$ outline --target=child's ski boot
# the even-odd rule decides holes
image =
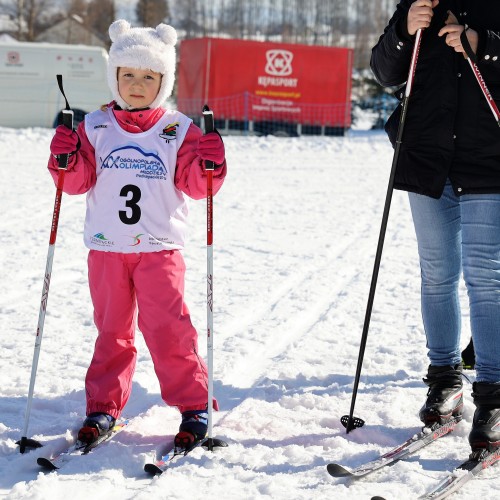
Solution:
[[[189,448],[197,442],[202,440],[206,437],[208,425],[208,413],[206,409],[202,410],[193,410],[182,412],[182,421],[179,428],[179,431],[175,437],[174,442],[176,447],[181,448]]]
[[[97,441],[99,437],[109,432],[114,426],[116,422],[116,419],[107,413],[96,412],[88,415],[78,433],[78,440],[89,445]]]

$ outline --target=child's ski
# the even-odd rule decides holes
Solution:
[[[201,439],[196,441],[188,447],[176,447],[172,444],[163,455],[158,459],[156,451],[151,452],[150,457],[151,459],[144,466],[144,471],[151,475],[159,475],[169,468],[173,463],[178,461],[184,457],[189,453],[200,446],[204,447],[207,443],[208,439]],[[227,442],[212,437],[212,445],[215,447],[227,447]]]
[[[128,419],[117,421],[113,428],[107,433],[101,436],[94,442],[90,444],[90,445],[77,440],[66,449],[49,458],[45,457],[40,457],[36,460],[38,465],[47,470],[55,470],[59,469],[76,456],[86,455],[98,446],[112,439],[128,425],[129,421]]]

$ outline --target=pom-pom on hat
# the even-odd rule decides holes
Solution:
[[[112,44],[109,52],[108,67],[108,81],[113,97],[122,109],[126,109],[130,107],[121,97],[118,90],[117,74],[118,68],[123,67],[151,70],[162,74],[162,80],[159,92],[154,101],[150,104],[150,108],[159,107],[172,93],[175,77],[175,51],[174,47],[177,41],[177,33],[173,27],[165,24],[160,24],[155,28],[131,27],[129,22],[125,20],[117,20],[110,25],[109,33]]]

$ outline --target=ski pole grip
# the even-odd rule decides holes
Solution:
[[[62,109],[62,124],[68,128],[72,130],[73,128],[74,117],[74,113],[73,110],[68,110],[64,109],[63,111]]]
[[[62,110],[62,124],[71,130],[73,130],[73,118],[74,114],[72,110]],[[68,165],[69,158],[70,154],[61,154],[58,158],[58,166],[59,170],[66,170]]]
[[[62,111],[62,124],[71,130],[73,130],[74,118],[74,114],[69,105],[68,101],[64,92],[63,85],[62,75],[58,75],[56,76],[59,89],[65,100],[66,107]],[[66,170],[67,168],[69,158],[69,154],[63,154],[59,156],[58,163],[58,168],[61,169]]]
[[[209,109],[208,105],[205,105],[202,112],[204,121],[204,130],[205,134],[211,132],[215,130],[214,122],[214,118],[213,111]],[[205,160],[205,170],[214,170],[214,162],[210,160]]]

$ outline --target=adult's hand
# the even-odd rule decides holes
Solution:
[[[460,38],[465,28],[463,25],[458,24],[458,20],[454,14],[450,10],[448,13],[448,17],[443,28],[438,33],[439,36],[445,36],[445,43],[457,52],[466,54],[466,52],[463,46]],[[478,45],[478,33],[474,30],[469,28],[466,32],[466,35],[472,50],[476,53]]]
[[[412,37],[420,29],[424,29],[430,26],[431,21],[434,13],[433,9],[439,4],[439,0],[417,0],[411,4],[407,18],[407,28],[408,32]]]

